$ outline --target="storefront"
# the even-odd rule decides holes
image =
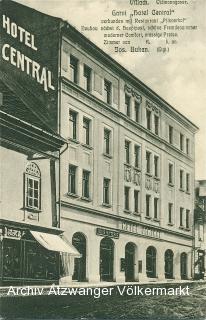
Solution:
[[[60,278],[63,273],[65,273],[63,262],[61,258],[63,252],[69,257],[76,258],[81,256],[77,250],[70,244],[62,239],[60,235],[62,232],[61,230],[39,227],[17,223],[5,222],[0,225],[1,239],[1,285],[14,285],[37,284],[58,284]]]

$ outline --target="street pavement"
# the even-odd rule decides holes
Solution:
[[[137,296],[124,294],[122,297],[120,294],[115,294],[98,298],[99,299],[89,296],[80,296],[76,297],[66,296],[47,296],[49,295],[30,297],[10,297],[10,299],[2,299],[1,314],[1,319],[61,319],[79,319],[83,320],[96,319],[115,319],[157,320],[170,320],[183,319],[206,320],[206,283],[190,284],[189,295],[160,296],[154,295],[150,296],[142,295]]]

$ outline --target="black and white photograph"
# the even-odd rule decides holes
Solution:
[[[180,320],[206,320],[206,41],[206,0],[0,0],[0,284],[0,319],[91,320]]]

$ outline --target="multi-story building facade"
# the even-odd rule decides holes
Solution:
[[[73,280],[94,282],[105,281],[139,281],[171,279],[188,279],[192,277],[193,239],[194,183],[194,137],[197,127],[149,88],[67,23],[62,29],[61,62],[61,101],[60,118],[61,128],[60,133],[69,143],[68,152],[64,153],[61,162],[61,223],[70,240],[83,256],[75,262]]]
[[[68,142],[68,148],[61,156],[60,196],[61,200],[61,226],[69,240],[82,256],[77,259],[70,259],[68,281],[87,281],[97,283],[101,281],[114,281],[118,282],[175,279],[188,279],[192,277],[193,254],[192,246],[193,242],[194,182],[194,137],[197,127],[137,78],[100,49],[68,23],[57,19],[53,30],[58,40],[54,43],[57,49],[51,59],[56,59],[55,69],[58,77],[57,86],[57,101],[56,108],[50,109],[55,116],[57,132]],[[46,16],[50,24],[50,19],[56,19]],[[39,28],[38,36],[42,34]],[[5,50],[5,56],[9,59]]]
[[[206,277],[206,180],[198,180],[197,182],[196,180],[195,191],[195,204],[194,227],[195,241],[194,260],[194,274],[196,279],[205,279]]]

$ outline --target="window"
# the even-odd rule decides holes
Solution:
[[[111,104],[111,83],[109,81],[105,80],[104,81],[104,98],[106,103]]]
[[[151,130],[151,111],[147,109],[146,110],[146,117],[147,129],[150,130]]]
[[[189,192],[190,190],[190,175],[188,172],[186,175],[186,192]]]
[[[173,127],[169,125],[169,143],[172,144],[173,144]]]
[[[135,107],[134,105],[135,111],[135,121],[139,123],[140,121],[140,103],[136,101],[135,102]]]
[[[83,120],[83,143],[87,145],[90,145],[90,120],[84,117]]]
[[[110,154],[110,141],[111,131],[105,128],[104,129],[104,153],[108,155]]]
[[[70,138],[75,139],[76,141],[77,137],[77,113],[73,111],[70,110],[69,115],[69,126]]]
[[[83,170],[82,181],[82,197],[87,198],[91,197],[90,196],[89,183],[90,185],[90,173],[89,171]]]
[[[154,198],[154,219],[158,219],[158,211],[159,199],[158,198]]]
[[[181,206],[180,208],[180,227],[183,227],[183,214],[184,210]]]
[[[134,190],[134,211],[135,213],[139,213],[139,191],[138,190]]]
[[[78,61],[75,57],[71,56],[70,57],[70,77],[71,81],[77,84],[78,78],[77,80],[78,76]]]
[[[173,220],[173,205],[174,204],[170,203],[168,205],[168,223],[171,224],[172,224]]]
[[[134,165],[136,168],[140,168],[140,157],[141,155],[140,150],[140,146],[136,145],[134,147]]]
[[[130,142],[126,140],[125,141],[125,163],[130,164]]]
[[[150,217],[150,200],[151,196],[150,195],[146,195],[146,217]]]
[[[89,92],[91,91],[91,70],[88,66],[84,65],[84,70],[83,74],[84,78],[84,89]]]
[[[168,249],[167,251],[166,249],[165,256],[165,278],[168,279],[172,279],[173,277],[173,259],[174,255],[172,251],[173,250]]]
[[[38,167],[35,163],[32,162],[27,165],[25,172],[24,178],[25,188],[25,207],[28,209],[40,210],[41,206],[40,202],[41,196],[41,188],[40,190],[41,184],[41,175],[40,171]]]
[[[154,120],[155,134],[158,135],[159,135],[159,117],[156,115],[154,115]]]
[[[184,151],[184,138],[183,134],[180,134],[180,150],[183,151]]]
[[[129,212],[130,204],[129,198],[130,194],[130,188],[125,186],[124,190],[125,202],[125,210],[128,210]]]
[[[105,204],[109,205],[110,203],[110,179],[106,178],[104,178],[103,183],[103,204]]]
[[[169,184],[173,184],[173,164],[169,163],[168,172],[169,170]]]
[[[151,172],[151,153],[147,151],[146,152],[146,173],[150,174]]]
[[[180,189],[183,190],[183,170],[180,170]]]
[[[72,165],[69,165],[69,183],[68,190],[69,188],[69,193],[76,194],[76,166]]]
[[[190,227],[190,210],[186,210],[186,228],[189,229]]]
[[[146,269],[147,277],[151,278],[155,278],[156,276],[156,249],[153,247],[151,246],[147,248],[146,253]]]
[[[186,142],[186,152],[188,156],[190,152],[190,141],[187,137]]]
[[[127,116],[130,117],[130,104],[131,98],[127,95],[125,93],[125,111]]]
[[[154,176],[157,177],[159,176],[159,157],[158,156],[154,156]]]

